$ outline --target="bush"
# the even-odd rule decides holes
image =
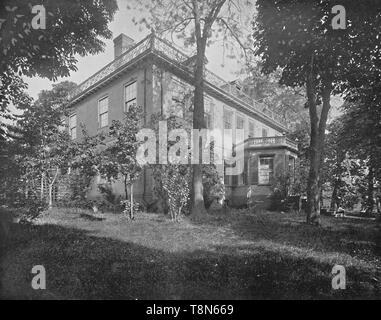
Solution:
[[[270,196],[270,205],[268,209],[268,210],[273,211],[283,211],[284,203],[285,200],[284,195],[283,195],[281,190],[277,188],[274,188],[274,190],[272,194]]]
[[[96,205],[103,211],[122,212],[122,211],[124,207],[121,203],[121,196],[114,193],[113,192],[110,185],[106,184],[97,185],[102,197],[101,199],[97,199],[95,205]]]
[[[181,213],[185,215],[189,213],[190,205],[190,198],[191,172],[190,166],[184,165],[169,164],[167,165],[152,165],[154,180],[154,194],[165,214],[170,213],[172,219],[176,220]]]
[[[143,207],[145,206],[136,201],[133,202],[133,214],[131,214],[131,204],[130,200],[122,200],[121,202],[120,200],[120,205],[123,209],[123,214],[130,217],[131,218],[133,218],[136,213],[143,212],[145,208]]]
[[[166,165],[163,177],[163,188],[166,192],[166,194],[168,201],[169,212],[172,220],[176,222],[181,214],[189,214],[190,202],[189,202],[191,179],[191,171],[189,167],[185,165]]]
[[[225,192],[225,186],[222,180],[219,175],[215,165],[203,165],[203,191],[205,206],[207,210],[215,199],[220,199],[224,198]]]
[[[41,199],[29,198],[30,199],[26,199],[24,206],[25,207],[27,211],[23,213],[20,219],[20,223],[30,223],[41,215],[43,211],[44,211],[49,208],[48,207],[47,201],[45,199]]]

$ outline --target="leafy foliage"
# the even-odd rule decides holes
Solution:
[[[120,201],[120,205],[122,209],[122,213],[127,217],[127,215],[130,219],[134,219],[135,214],[140,212],[144,212],[145,209],[143,205],[136,201],[133,202],[132,211],[131,213],[131,204],[130,200],[126,199],[128,200],[122,200]]]
[[[254,23],[254,37],[258,44],[256,48],[256,55],[261,58],[263,72],[268,74],[282,68],[280,83],[294,87],[306,87],[307,107],[309,111],[310,121],[309,175],[307,190],[308,201],[307,222],[312,223],[319,223],[320,202],[319,197],[321,184],[320,179],[321,167],[324,151],[326,126],[330,105],[330,98],[333,93],[345,93],[356,74],[362,71],[374,61],[379,55],[379,26],[380,18],[379,2],[371,0],[359,2],[352,0],[342,1],[341,5],[345,7],[349,17],[347,30],[334,30],[331,25],[333,16],[331,12],[333,2],[326,0],[322,1],[318,0],[314,1],[300,0],[291,1],[281,0],[257,0],[258,14]]]
[[[110,138],[112,141],[108,147],[102,152],[102,160],[101,173],[111,181],[113,179],[117,179],[121,176],[123,177],[125,188],[125,198],[128,198],[127,186],[132,184],[139,178],[142,168],[139,164],[136,157],[137,150],[141,143],[137,140],[136,136],[140,127],[140,120],[142,116],[142,108],[134,105],[132,105],[126,113],[123,122],[117,120],[113,120],[109,133]]]
[[[204,188],[203,189],[204,193],[205,207],[208,209],[214,200],[219,200],[225,198],[225,186],[217,170],[215,165],[203,165],[203,184]]]
[[[30,180],[40,179],[42,181],[41,190],[41,198],[43,198],[43,185],[45,180],[49,190],[48,197],[49,205],[52,206],[52,188],[58,177],[61,169],[67,166],[70,160],[70,137],[66,131],[60,130],[61,120],[64,113],[63,109],[64,105],[67,101],[69,92],[76,85],[70,82],[64,82],[53,86],[53,89],[49,91],[45,90],[40,93],[39,98],[33,105],[26,109],[18,123],[22,130],[22,138],[24,146],[24,157],[23,162],[25,179]]]
[[[0,117],[13,118],[12,113],[9,108],[10,102],[16,107],[30,103],[29,99],[25,93],[26,85],[21,76],[31,77],[36,76],[46,77],[51,80],[55,80],[59,77],[67,77],[71,71],[76,71],[77,55],[84,56],[88,54],[95,54],[104,50],[105,43],[99,38],[111,38],[112,34],[108,27],[118,7],[115,0],[86,1],[82,2],[59,0],[47,0],[42,2],[37,0],[6,0],[0,2],[0,41],[1,45],[0,56]],[[45,9],[46,29],[33,29],[32,20],[37,15],[31,12],[34,5],[43,5]],[[0,129],[0,137],[4,137],[7,127],[1,122]]]

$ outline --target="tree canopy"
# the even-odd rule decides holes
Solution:
[[[334,3],[329,0],[318,0],[314,1],[300,0],[257,0],[258,14],[253,23],[256,55],[261,58],[264,73],[270,73],[281,67],[282,71],[280,83],[295,87],[306,87],[307,107],[309,111],[311,132],[310,136],[309,161],[310,168],[307,192],[308,199],[307,212],[307,221],[313,223],[319,223],[319,215],[320,173],[324,150],[326,127],[331,98],[331,94],[346,94],[357,75],[369,69],[380,56],[379,39],[380,21],[380,2],[375,0],[363,1],[345,0],[340,3],[346,10],[344,17],[346,23],[344,29],[336,29],[331,25],[335,15],[332,10]]]
[[[4,0],[0,4],[0,117],[14,120],[8,106],[12,103],[16,108],[21,104],[25,104],[27,98],[24,91],[26,85],[21,76],[31,77],[36,76],[45,77],[51,80],[55,80],[59,77],[69,76],[70,72],[76,71],[77,55],[84,56],[88,54],[95,54],[104,50],[105,43],[100,38],[111,38],[112,34],[108,26],[118,8],[115,0],[83,1],[45,0],[41,6],[41,1],[35,0]],[[6,124],[0,123],[0,134],[3,138],[6,131]]]

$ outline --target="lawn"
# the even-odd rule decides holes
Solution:
[[[265,212],[253,215],[241,209],[222,214],[215,214],[196,220],[186,218],[175,224],[165,216],[156,214],[139,214],[133,222],[118,214],[105,214],[102,219],[96,219],[70,210],[56,209],[45,214],[35,225],[12,224],[11,237],[7,244],[2,243],[1,270],[1,298],[51,299],[296,299],[381,299],[381,256],[379,227],[375,221],[323,217],[322,227],[307,226],[302,215]],[[346,267],[347,286],[346,290],[333,290],[331,286],[331,270],[336,263]],[[47,275],[47,289],[35,291],[31,287],[31,270],[34,265],[44,265]]]

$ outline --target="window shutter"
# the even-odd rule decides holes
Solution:
[[[258,183],[258,159],[259,159],[258,155],[251,155],[248,162],[248,181],[250,185],[257,185]]]

